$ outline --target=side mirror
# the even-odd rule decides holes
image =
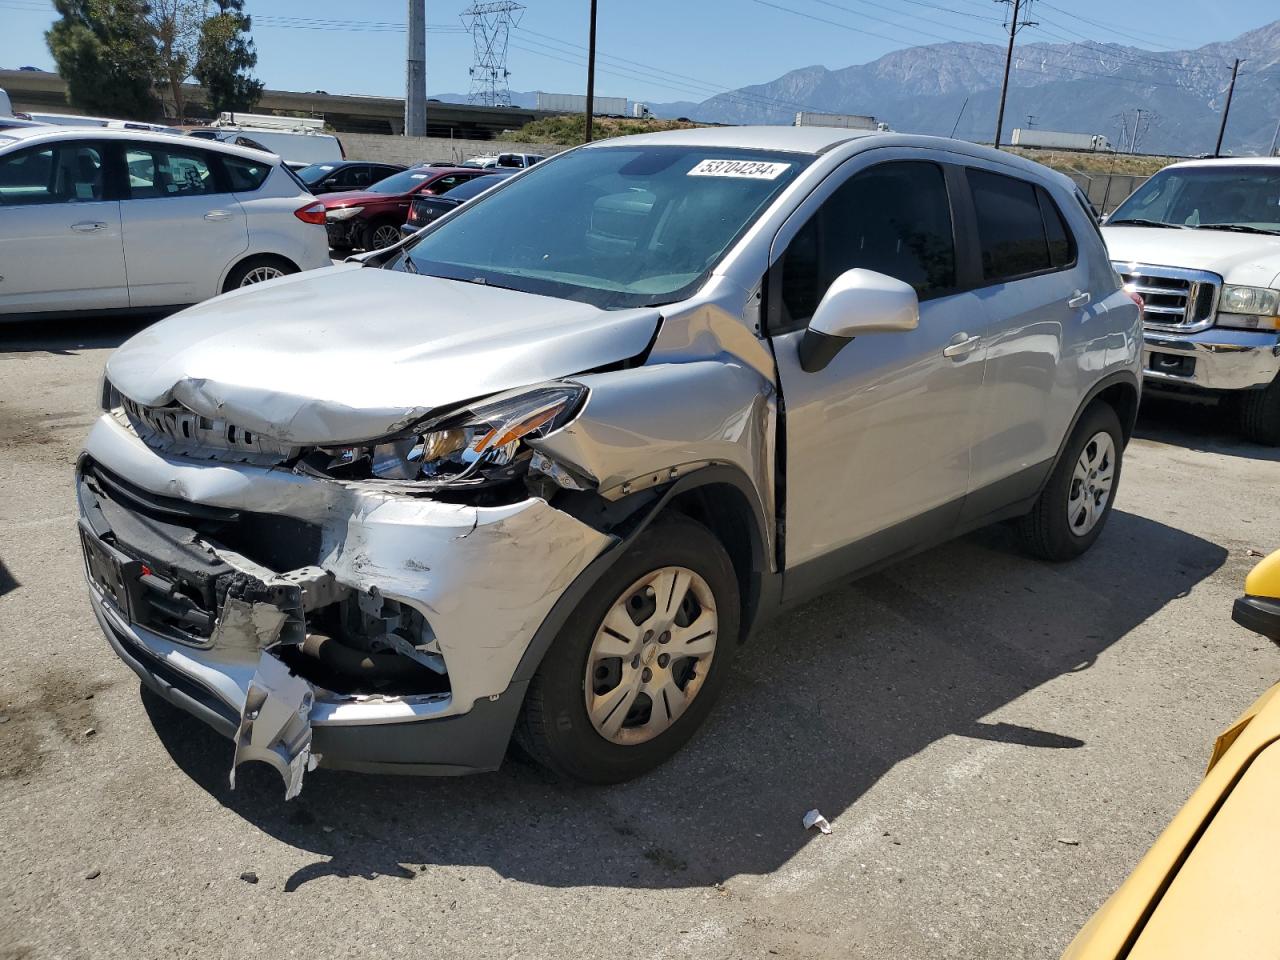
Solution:
[[[825,368],[839,351],[854,337],[866,334],[916,330],[919,322],[919,301],[914,288],[902,281],[870,270],[857,268],[841,273],[829,287],[818,306],[799,345],[799,359],[803,371],[813,373]]]

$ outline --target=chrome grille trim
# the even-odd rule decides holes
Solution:
[[[1113,267],[1125,282],[1126,289],[1140,294],[1146,302],[1144,310],[1144,327],[1150,330],[1189,333],[1205,330],[1214,325],[1222,281],[1219,275],[1206,271],[1131,262],[1113,262]]]

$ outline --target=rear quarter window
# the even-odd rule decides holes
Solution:
[[[221,160],[232,191],[238,193],[252,192],[260,188],[268,177],[273,165],[265,161],[252,160],[240,157],[222,155]],[[294,179],[300,184],[302,183],[295,175]]]
[[[970,167],[966,172],[974,202],[981,252],[983,279],[989,283],[998,283],[1049,270],[1052,266],[1048,240],[1035,185],[1020,179]]]

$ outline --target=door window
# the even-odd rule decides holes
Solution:
[[[949,200],[942,167],[927,161],[896,161],[878,165],[855,175],[837,189],[822,205],[793,239],[781,261],[781,298],[786,328],[809,320],[831,283],[846,270],[864,268],[888,275],[912,285],[922,301],[948,293],[956,287],[956,257]]]
[[[454,187],[473,178],[471,176],[460,174],[454,174],[438,178],[430,184],[428,191],[434,195],[441,195],[446,193]]]
[[[1074,265],[1076,257],[1076,248],[1074,238],[1057,205],[1043,188],[1036,187],[1037,195],[1046,232],[1051,263],[1055,269],[1064,269]]]
[[[984,280],[989,283],[999,283],[1054,269],[1055,259],[1050,250],[1050,241],[1035,185],[1027,181],[970,167],[966,172],[975,207]],[[1055,207],[1056,228],[1059,232],[1057,254],[1061,266],[1072,259],[1070,235]]]
[[[219,192],[206,155],[200,151],[177,150],[167,147],[137,144],[127,148],[125,158],[131,198],[138,199],[162,197],[199,195]]]
[[[95,201],[105,199],[105,171],[103,154],[96,145],[75,142],[48,145],[10,154],[0,159],[0,205],[21,205]]]

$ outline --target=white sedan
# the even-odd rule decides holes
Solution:
[[[192,304],[232,289],[308,269],[330,265],[323,207],[278,157],[251,149],[133,130],[41,127],[0,131],[0,319],[22,319],[70,313],[161,312]]]

